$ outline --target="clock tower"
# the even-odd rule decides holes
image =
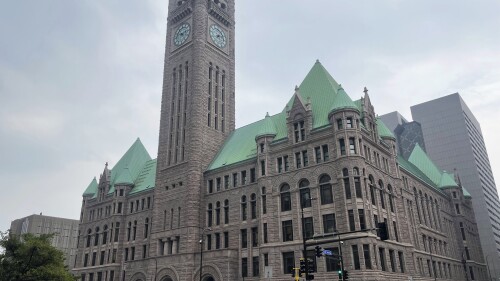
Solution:
[[[204,172],[226,139],[235,127],[235,43],[234,0],[170,0],[169,2],[162,99],[154,208],[152,236],[149,253],[151,257],[157,257],[158,266],[167,264],[171,265],[178,264],[174,274],[189,274],[185,276],[178,276],[179,280],[190,280],[198,268],[200,246],[199,242],[204,226],[202,217],[206,211],[203,202]]]

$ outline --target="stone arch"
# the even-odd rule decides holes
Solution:
[[[169,266],[168,267],[164,267],[157,272],[156,276],[156,280],[163,281],[176,281],[180,280],[178,275],[174,268]]]
[[[222,274],[217,266],[213,264],[204,264],[203,267],[203,277],[202,281],[211,281],[210,277],[213,278],[213,281],[223,281],[222,276]],[[193,280],[199,280],[200,278],[199,274],[200,274],[199,270],[199,266],[193,276]]]
[[[146,277],[145,273],[141,272],[137,272],[133,274],[130,280],[133,281],[146,281]]]

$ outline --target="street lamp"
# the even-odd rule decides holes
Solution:
[[[201,236],[199,241],[200,245],[200,276],[199,280],[202,281],[202,272],[203,254],[203,247],[204,235],[206,231],[212,231],[212,229],[210,228],[203,228],[202,231]]]

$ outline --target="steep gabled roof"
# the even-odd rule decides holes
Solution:
[[[95,176],[89,185],[86,189],[83,194],[83,196],[87,196],[96,194],[96,193],[98,189],[98,184],[96,179]]]
[[[439,186],[441,179],[441,172],[419,145],[417,143],[414,148],[408,160],[410,162],[414,165],[420,170],[425,173],[428,178],[431,179],[435,186]]]
[[[129,193],[129,194],[133,194],[148,190],[155,187],[156,169],[157,165],[157,161],[158,160],[154,159],[146,162],[136,180],[133,188]]]

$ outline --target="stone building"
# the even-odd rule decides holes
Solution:
[[[320,234],[368,230],[343,235],[342,256],[351,280],[430,280],[437,278],[452,280],[486,280],[487,276],[468,193],[459,186],[450,174],[440,171],[417,145],[407,160],[397,157],[394,136],[376,115],[367,92],[354,102],[319,62],[315,64],[279,114],[269,115],[257,122],[235,129],[234,0],[170,0],[169,7],[158,157],[153,161],[138,139],[110,171],[106,165],[100,178],[92,181],[83,196],[76,274],[84,280],[178,281],[183,280],[292,280],[291,269],[299,264],[303,246],[303,233],[310,242]],[[315,280],[338,279],[339,261],[326,257],[315,258],[311,250],[308,255],[315,259]],[[373,229],[377,222],[386,222],[389,227],[389,240],[382,241]],[[323,248],[339,253],[338,242],[321,244]]]
[[[29,233],[34,235],[47,234],[54,234],[50,244],[63,252],[65,257],[64,264],[71,270],[75,264],[75,262],[77,247],[78,231],[79,221],[70,219],[47,216],[41,214],[39,215],[32,215],[12,221],[9,232],[15,235],[20,235]]]

